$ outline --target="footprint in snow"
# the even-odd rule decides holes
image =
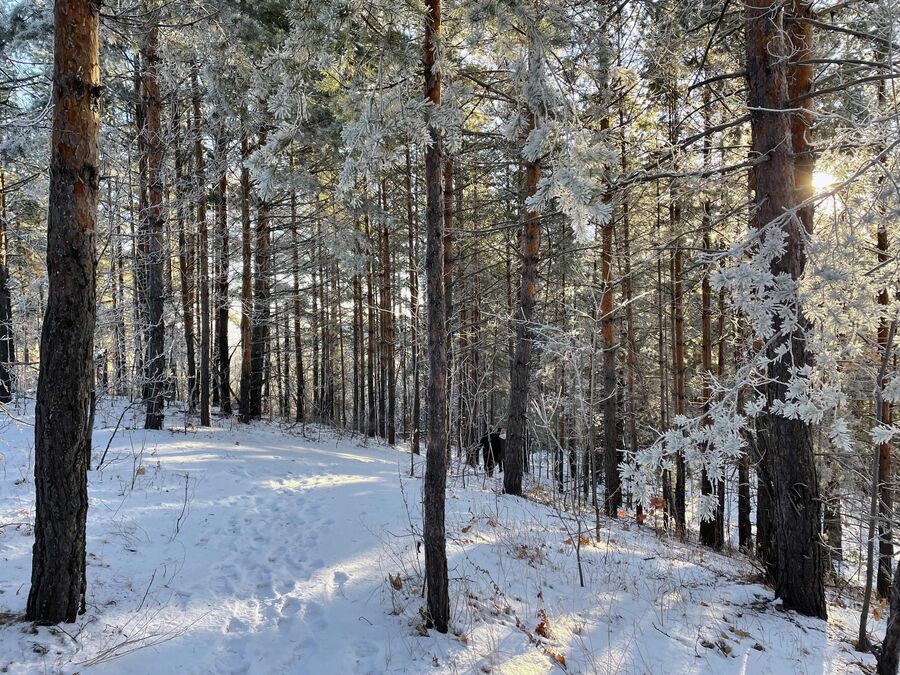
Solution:
[[[334,581],[340,588],[348,581],[350,577],[345,573],[341,571],[336,571],[334,574]]]

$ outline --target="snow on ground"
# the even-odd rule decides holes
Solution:
[[[95,466],[125,410],[102,469],[90,473],[87,612],[74,624],[40,628],[21,621],[29,586],[33,516],[31,408],[12,411],[20,421],[0,424],[0,672],[13,673],[529,673],[858,673],[875,661],[852,650],[851,639],[857,619],[856,608],[832,605],[828,624],[781,611],[768,588],[747,581],[755,572],[746,560],[726,557],[656,534],[651,527],[602,520],[599,540],[593,530],[593,513],[565,514],[539,503],[501,495],[499,481],[470,476],[451,479],[447,519],[453,630],[448,636],[426,631],[420,614],[423,560],[419,549],[421,480],[409,477],[409,453],[311,427],[282,429],[265,423],[247,427],[221,420],[215,429],[197,430],[172,413],[163,432],[139,431],[138,410],[107,402],[98,412],[94,440]],[[575,546],[579,541],[584,583],[580,588]]]

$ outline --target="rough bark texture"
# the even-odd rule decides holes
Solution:
[[[263,384],[269,380],[265,375],[271,313],[271,288],[270,283],[271,265],[270,242],[270,206],[265,195],[257,193],[257,210],[253,305],[251,325],[251,359],[249,412],[251,418],[256,419],[262,415],[263,409],[262,404]],[[260,134],[260,146],[265,145],[267,137],[267,130],[264,126]]]
[[[781,12],[771,0],[751,0],[745,7],[745,39],[754,154],[767,159],[756,167],[756,211],[760,227],[776,227],[786,236],[785,252],[771,263],[771,272],[799,280],[805,264],[803,222],[787,211],[796,204],[793,155],[789,114],[782,112],[788,102],[786,64],[780,55],[789,51],[783,43]],[[776,566],[776,596],[782,598],[786,607],[810,616],[826,618],[823,575],[822,549],[819,542],[820,504],[810,427],[802,421],[770,413],[768,423],[774,471]],[[769,350],[768,386],[767,395],[770,408],[775,402],[784,400],[791,375],[791,367],[808,363],[803,332],[805,320],[799,307],[795,307],[800,328],[775,340]],[[777,349],[787,346],[787,354],[778,356]],[[781,331],[781,320],[776,320],[775,331]]]
[[[427,188],[426,226],[427,230],[426,257],[429,358],[427,455],[424,482],[424,507],[423,530],[428,616],[437,631],[447,633],[450,613],[445,531],[445,502],[447,459],[447,368],[443,266],[444,255],[443,242],[442,148],[438,128],[429,124],[430,141],[425,158],[425,180]],[[429,0],[425,27],[424,48],[425,95],[434,106],[441,102],[441,84],[439,72],[433,69],[435,62],[435,39],[441,27],[441,0]]]
[[[382,366],[386,381],[386,394],[387,398],[385,424],[385,437],[392,446],[396,441],[396,392],[395,369],[395,336],[392,291],[392,273],[389,220],[386,216],[382,221],[381,244],[382,272],[382,295],[381,299],[382,307]],[[381,190],[383,210],[388,213],[387,197],[384,185]]]
[[[601,269],[603,288],[601,299],[601,320],[603,344],[603,410],[604,432],[604,463],[605,494],[604,503],[606,516],[617,517],[618,509],[621,504],[621,493],[618,467],[617,438],[617,389],[615,356],[616,352],[614,315],[613,280],[613,248],[614,226],[610,222],[602,228],[602,259]]]
[[[245,424],[251,421],[250,393],[252,351],[251,346],[251,325],[252,303],[251,285],[252,281],[251,272],[252,253],[250,211],[250,177],[246,162],[250,155],[248,136],[244,134],[241,140],[242,167],[241,172],[241,202],[242,248],[241,323],[241,368],[239,410],[239,420]]]
[[[0,166],[0,402],[6,403],[12,401],[13,387],[13,381],[11,365],[15,360],[15,355],[12,326],[12,309],[9,285],[9,269],[7,259],[7,214],[5,190],[5,174]]]
[[[145,211],[141,215],[142,238],[144,245],[146,280],[145,294],[147,329],[146,355],[144,361],[144,396],[146,409],[145,428],[158,430],[162,428],[165,387],[165,344],[163,312],[164,295],[163,278],[163,217],[162,213],[163,191],[162,173],[163,145],[161,122],[161,99],[158,78],[159,59],[158,50],[158,26],[152,26],[148,32],[142,51],[142,86],[143,124],[141,130],[145,152],[144,167],[146,172],[147,202]]]
[[[210,325],[209,258],[205,164],[205,155],[202,139],[201,116],[201,99],[196,66],[192,71],[192,94],[195,161],[195,176],[198,202],[197,213],[199,238],[200,292],[200,426],[207,426],[211,425],[210,412]]]
[[[224,126],[217,130],[216,141],[216,154],[219,172],[216,193],[216,230],[218,246],[217,252],[218,256],[216,285],[217,335],[216,345],[217,351],[217,381],[219,388],[220,411],[226,415],[231,415],[230,365],[228,335],[229,313],[229,285],[228,281],[229,259],[229,240],[227,216],[227,145]]]
[[[413,210],[412,171],[410,153],[407,147],[406,154],[406,166],[405,185],[407,200],[408,239],[409,257],[410,328],[411,353],[413,373],[412,412],[410,440],[410,447],[413,454],[420,454],[420,412],[421,408],[419,351],[418,344],[419,306],[418,269],[415,261],[416,249],[416,224]]]
[[[682,276],[682,267],[683,255],[680,243],[675,242],[672,260],[672,303],[673,325],[673,363],[675,416],[682,416],[686,414],[685,372],[686,368],[684,350],[685,346],[684,335],[684,286]],[[682,537],[686,532],[686,467],[683,453],[679,452],[676,458],[676,479],[674,499],[674,516],[677,528]],[[681,213],[680,204],[676,203],[671,206],[671,218],[674,233],[680,230]]]
[[[540,244],[540,214],[534,211],[527,211],[521,233],[520,249],[522,258],[518,305],[515,316],[516,336],[511,374],[507,445],[504,460],[504,490],[507,494],[522,495],[522,489],[527,402],[530,377],[530,365],[532,349],[531,324],[533,320],[536,298],[537,278]],[[530,197],[535,194],[541,173],[540,159],[525,162],[525,183],[526,195]],[[533,113],[529,113],[530,121],[529,128],[534,130],[536,123]]]
[[[92,436],[93,336],[96,314],[95,247],[99,170],[99,4],[89,0],[57,0],[55,7],[55,56],[53,86],[54,106],[50,172],[47,257],[49,291],[41,338],[41,353],[35,411],[35,477],[36,501],[31,584],[25,618],[42,623],[73,622],[83,606],[86,583],[85,525],[88,505],[87,478]]]
[[[898,564],[894,571],[890,597],[890,612],[884,640],[881,646],[881,651],[877,663],[877,675],[897,675],[900,658],[900,564]]]
[[[709,413],[712,403],[711,397],[712,359],[712,323],[711,286],[708,272],[704,272],[701,284],[701,361],[702,379],[700,396],[705,414],[703,423],[707,425],[711,423]],[[701,519],[700,528],[700,542],[706,545],[720,550],[724,545],[724,522],[722,510],[718,506],[718,500],[714,517],[708,520]],[[708,201],[704,206],[702,221],[704,250],[708,253],[711,247],[710,234],[710,217],[711,205]],[[713,495],[713,485],[704,466],[701,473],[701,494],[709,496]],[[718,495],[724,497],[724,483],[719,480]],[[720,353],[719,363],[721,364],[722,358]]]
[[[194,239],[193,234],[186,231],[185,209],[183,203],[186,198],[184,181],[183,160],[180,146],[181,138],[181,127],[179,117],[179,108],[177,102],[173,104],[173,125],[176,137],[174,150],[176,195],[178,199],[177,217],[179,249],[178,257],[182,319],[186,352],[186,374],[189,409],[193,412],[197,406],[198,393],[196,379],[195,339],[194,330]]]

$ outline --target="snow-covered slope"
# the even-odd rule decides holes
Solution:
[[[421,615],[422,555],[419,549],[421,480],[409,477],[409,453],[311,427],[286,429],[263,424],[248,427],[223,421],[213,430],[186,429],[175,414],[166,423],[183,426],[160,432],[134,431],[136,410],[126,410],[101,470],[90,472],[87,611],[76,624],[37,628],[21,621],[29,585],[33,510],[31,417],[27,408],[0,427],[0,672],[187,673],[547,673],[851,673],[874,661],[855,652],[850,644],[855,610],[832,606],[829,624],[780,611],[767,588],[747,582],[755,573],[747,562],[678,543],[646,526],[602,520],[597,539],[591,510],[578,514],[499,494],[499,483],[472,476],[453,476],[447,503],[453,634],[442,636],[425,630]],[[119,403],[98,411],[94,465],[106,447],[124,407]],[[580,587],[575,545],[579,540],[584,584]]]

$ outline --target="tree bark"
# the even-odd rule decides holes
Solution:
[[[142,237],[146,247],[144,252],[146,257],[145,317],[148,323],[147,332],[146,355],[144,362],[145,385],[144,392],[146,410],[145,429],[162,429],[164,412],[165,378],[165,355],[163,311],[164,294],[163,281],[163,217],[162,213],[163,191],[162,173],[163,151],[161,120],[161,98],[158,80],[159,75],[158,26],[154,25],[149,28],[142,50],[142,102],[144,114],[142,130],[143,144],[146,154],[144,166],[146,173],[147,199],[146,209],[141,218]]]
[[[0,402],[7,403],[12,400],[13,388],[12,365],[15,361],[15,355],[12,325],[12,305],[9,284],[10,276],[8,262],[8,242],[7,225],[8,221],[5,188],[5,173],[0,165]]]
[[[249,423],[251,419],[251,386],[252,354],[251,317],[253,309],[251,265],[252,255],[250,205],[250,181],[249,170],[246,163],[250,154],[248,136],[244,133],[241,139],[241,155],[242,159],[241,180],[242,262],[241,309],[241,369],[239,411],[239,418],[242,423]]]
[[[99,59],[99,5],[89,0],[56,0],[54,11],[54,43],[53,112],[47,254],[49,290],[41,337],[41,353],[35,409],[35,484],[36,500],[31,584],[25,618],[41,623],[72,622],[83,608],[86,585],[86,518],[88,506],[87,473],[92,446],[93,338],[96,314],[96,287],[95,239],[99,182],[99,101],[101,93]]]
[[[407,203],[408,238],[410,311],[410,335],[413,376],[412,399],[412,413],[410,441],[411,452],[416,455],[420,454],[420,424],[421,408],[419,351],[418,347],[419,305],[418,270],[416,264],[416,225],[413,207],[414,202],[412,187],[412,169],[410,153],[407,146],[406,151],[406,167],[405,184]]]
[[[270,247],[270,206],[266,195],[256,192],[257,216],[255,238],[256,242],[253,293],[253,308],[251,324],[251,347],[250,392],[249,412],[252,419],[260,418],[263,411],[263,385],[271,380],[266,376],[267,358],[271,312],[270,304],[271,300],[270,275],[271,268]],[[259,141],[261,147],[266,144],[268,128],[263,125]]]
[[[771,262],[771,273],[799,280],[805,265],[803,222],[789,212],[797,204],[789,113],[783,112],[788,101],[787,65],[779,55],[789,53],[782,36],[782,13],[772,0],[750,0],[745,9],[745,39],[753,150],[756,156],[767,157],[766,161],[756,166],[756,212],[760,228],[776,228],[786,236],[784,252]],[[820,505],[811,431],[807,423],[770,412],[768,422],[774,470],[776,565],[776,596],[782,599],[786,607],[806,615],[826,618],[821,547],[819,543]],[[776,338],[769,349],[767,397],[770,411],[776,402],[784,400],[792,376],[791,369],[808,363],[804,333],[806,321],[795,297],[792,301],[799,327],[786,334],[779,318],[775,319]],[[779,348],[787,348],[786,354],[778,354]]]
[[[507,447],[504,458],[504,493],[521,496],[522,488],[527,407],[532,347],[531,323],[533,319],[536,300],[537,274],[540,246],[540,216],[538,212],[530,210],[526,212],[521,234],[520,247],[522,257],[518,307],[515,316],[516,335],[511,373]],[[525,161],[525,187],[527,198],[535,195],[541,174],[540,158]],[[529,129],[533,131],[536,127],[536,119],[533,111],[529,111]]]
[[[428,414],[428,435],[424,491],[423,537],[424,541],[428,617],[438,632],[447,633],[450,613],[445,531],[445,503],[447,460],[447,376],[446,325],[443,270],[444,260],[443,240],[442,147],[439,129],[429,120],[430,141],[425,154],[425,180],[427,187],[426,226],[427,230],[426,259],[429,351]],[[428,0],[424,40],[424,73],[426,97],[434,107],[441,104],[441,73],[435,69],[436,40],[441,28],[441,0]]]
[[[216,339],[220,412],[225,415],[231,416],[230,359],[228,334],[229,314],[229,239],[227,215],[227,146],[226,131],[223,123],[216,133],[216,153],[219,171],[216,194],[216,223],[218,246],[218,265],[216,285],[216,302],[218,335]]]
[[[617,401],[616,356],[613,285],[613,248],[614,227],[611,221],[602,227],[601,266],[602,282],[601,309],[601,328],[603,347],[603,394],[604,454],[605,512],[608,517],[615,518],[622,501],[618,466],[617,437]],[[608,128],[608,119],[604,119]]]
[[[197,193],[197,215],[199,236],[200,296],[200,426],[210,426],[210,328],[209,255],[207,213],[207,191],[205,171],[205,158],[202,138],[201,115],[201,97],[196,64],[191,72],[195,161],[195,177]]]

